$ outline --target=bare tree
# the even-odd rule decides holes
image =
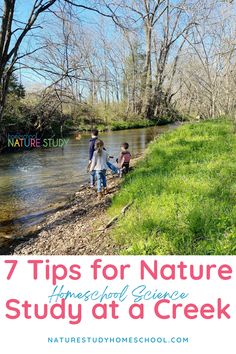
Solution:
[[[57,0],[46,1],[40,0],[42,1],[36,0],[34,3],[27,22],[23,23],[19,21],[14,18],[15,10],[16,0],[4,0],[3,7],[3,12],[1,24],[0,41],[0,122],[2,117],[6,99],[9,83],[10,78],[12,74],[14,66],[20,58],[21,60],[23,56],[25,56],[33,53],[19,54],[19,49],[24,39],[29,32],[37,28],[36,22],[41,13],[44,12],[52,6]],[[19,24],[14,30],[13,28],[13,24]]]
[[[31,11],[27,20],[23,22],[15,18],[16,0],[4,0],[3,5],[3,12],[1,20],[0,45],[0,123],[2,118],[10,79],[15,65],[19,60],[34,53],[38,48],[34,49],[33,51],[20,54],[19,50],[20,50],[22,43],[30,32],[40,27],[37,23],[37,21],[41,14],[49,10],[54,14],[53,5],[57,3],[64,2],[78,9],[89,10],[112,19],[116,22],[118,21],[116,17],[115,12],[108,2],[105,6],[102,6],[103,2],[97,1],[93,1],[91,6],[82,4],[76,0],[72,1],[68,0],[35,0],[32,5]]]

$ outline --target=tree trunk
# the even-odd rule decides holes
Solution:
[[[6,99],[10,77],[12,72],[11,68],[6,69],[9,60],[8,55],[8,51],[10,44],[12,32],[12,26],[13,16],[15,5],[15,0],[5,0],[4,3],[3,13],[1,26],[0,39],[0,122],[1,122],[3,115]]]
[[[147,25],[146,30],[146,49],[145,62],[143,74],[142,85],[142,89],[141,89],[143,97],[142,102],[142,109],[141,111],[144,116],[148,118],[150,117],[151,110],[152,90],[152,80],[151,59],[151,54],[152,34],[152,27]]]

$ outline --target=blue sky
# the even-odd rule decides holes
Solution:
[[[48,29],[48,23],[53,15],[48,13],[44,14],[41,14],[38,20],[37,24],[42,25],[43,29],[37,29],[30,32],[30,37],[26,38],[23,43],[21,47],[21,54],[28,50],[32,50],[38,47],[40,40],[40,36],[44,34]],[[15,19],[22,21],[26,21],[32,9],[35,0],[16,0],[16,4]],[[41,84],[46,84],[46,82],[41,80],[43,79],[36,76],[36,74],[29,70],[23,69],[18,71],[21,82],[29,89],[33,86]],[[92,11],[82,10],[78,10],[79,16],[84,25],[92,27],[98,19],[98,15]],[[114,26],[109,25],[109,19],[104,19],[107,26],[106,30],[111,39],[114,35]],[[93,1],[87,0],[79,0],[78,3],[87,5],[93,3]],[[179,2],[179,0],[171,0],[174,2]],[[2,0],[0,0],[0,7],[2,4]],[[236,5],[233,5],[234,10]],[[54,9],[55,7],[58,5],[54,5]]]
[[[44,13],[39,16],[37,23],[43,27],[42,29],[36,29],[31,32],[29,37],[28,35],[23,42],[20,51],[22,54],[28,51],[33,50],[39,46],[40,39],[43,34],[47,29],[47,24],[50,19],[53,15],[48,13]],[[30,89],[35,86],[36,88],[41,85],[47,84],[42,78],[38,77],[31,70],[21,69],[17,71],[20,80],[26,88]],[[35,0],[16,0],[15,19],[23,22],[27,20],[31,12]],[[83,22],[84,22],[88,25],[93,23],[96,19],[96,14],[91,11],[83,10],[78,10],[78,12]],[[90,1],[82,1],[80,0],[79,4],[88,4]],[[2,4],[2,0],[0,0],[0,7]],[[54,5],[53,7],[54,9],[58,6]],[[17,26],[21,26],[18,22]],[[18,67],[20,68],[20,64]]]

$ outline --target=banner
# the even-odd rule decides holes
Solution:
[[[221,352],[234,353],[234,330],[236,321],[235,270],[234,257],[153,256],[147,257],[136,256],[98,257],[91,256],[17,257],[6,256],[0,258],[0,274],[1,292],[0,301],[1,345],[8,353],[23,352],[27,354],[44,352],[52,354],[63,353],[72,354],[83,353],[98,354],[119,353],[178,354],[206,352]]]

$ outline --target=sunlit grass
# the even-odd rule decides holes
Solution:
[[[116,242],[122,246],[123,254],[188,254],[215,255],[236,254],[236,138],[231,123],[222,121],[212,121],[182,126],[175,131],[164,135],[150,145],[142,162],[140,162],[134,172],[130,173],[125,180],[120,192],[114,199],[109,212],[112,216],[118,214],[123,207],[131,201],[134,201],[132,206],[124,218],[122,218],[113,232]]]

